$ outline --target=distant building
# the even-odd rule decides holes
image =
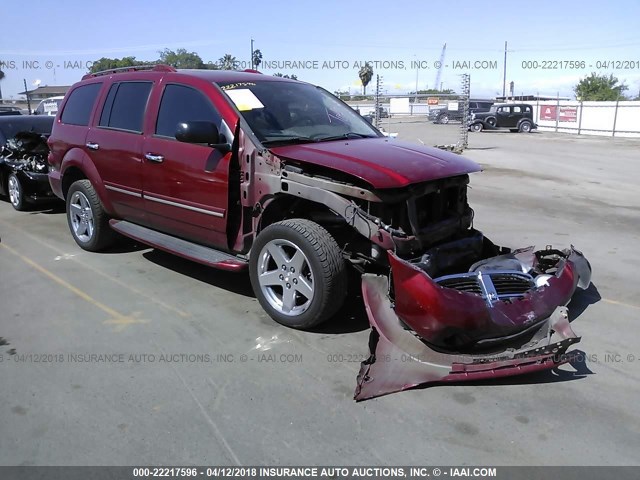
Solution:
[[[40,101],[51,97],[60,96],[64,96],[68,90],[69,90],[70,86],[40,86],[35,89],[21,92],[18,94],[23,95],[28,95],[31,101]]]

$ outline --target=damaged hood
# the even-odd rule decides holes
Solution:
[[[462,156],[435,148],[384,138],[368,138],[323,142],[275,147],[270,150],[279,157],[305,163],[318,165],[343,172],[359,178],[369,183],[374,189],[399,188],[412,184],[476,172],[482,170],[478,164]]]

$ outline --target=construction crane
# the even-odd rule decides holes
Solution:
[[[439,67],[437,71],[434,88],[437,90],[441,89],[440,88],[441,76],[444,65],[444,62],[446,50],[446,42],[443,46],[439,62]]]

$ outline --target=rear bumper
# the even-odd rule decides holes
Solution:
[[[62,188],[62,179],[60,171],[56,170],[50,169],[48,176],[48,181],[51,189],[54,194],[60,199],[64,199]]]

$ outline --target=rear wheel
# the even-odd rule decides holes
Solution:
[[[314,327],[329,319],[343,304],[347,288],[347,274],[346,265],[338,245],[331,235],[320,225],[304,219],[292,219],[275,223],[264,229],[258,236],[252,248],[250,263],[250,276],[253,289],[260,304],[271,317],[279,323],[289,327],[303,329]]]
[[[529,121],[524,121],[520,124],[519,128],[519,132],[524,133],[530,133],[532,125],[531,124]]]
[[[449,122],[449,118],[448,114],[443,114],[438,117],[438,123],[444,124],[448,124]]]
[[[100,251],[114,242],[115,232],[110,228],[108,223],[109,219],[94,188],[89,180],[83,179],[73,183],[69,189],[66,199],[66,208],[68,224],[73,237],[77,244],[86,251]]]
[[[11,173],[8,178],[7,183],[7,188],[10,202],[14,209],[18,211],[22,211],[26,210],[27,206],[22,184],[19,179],[15,173]]]

